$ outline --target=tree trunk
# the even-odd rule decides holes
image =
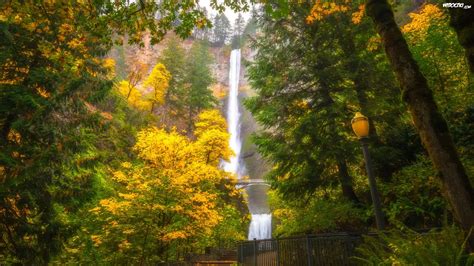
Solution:
[[[353,188],[352,177],[349,175],[347,167],[346,161],[342,159],[341,159],[337,161],[338,172],[342,189],[343,196],[355,204],[359,206],[360,202],[355,193]]]
[[[450,18],[450,24],[452,28],[456,31],[458,37],[458,41],[465,50],[465,55],[468,62],[471,73],[474,73],[474,0],[463,0],[464,6],[470,5],[472,7],[468,9],[460,8],[449,8]]]
[[[191,104],[188,108],[188,112],[187,131],[188,138],[189,137],[191,138],[193,134],[193,114]]]
[[[4,143],[6,146],[8,142],[8,135],[10,131],[11,127],[12,123],[13,124],[15,116],[12,114],[8,114],[6,118],[3,123],[0,134],[0,144]]]
[[[155,101],[152,101],[150,112],[150,114],[153,114],[155,105]]]
[[[131,94],[133,88],[134,87],[129,84],[128,91],[126,99],[128,100]]]
[[[427,82],[408,48],[406,41],[402,35],[398,26],[394,20],[392,9],[386,0],[368,0],[366,7],[367,14],[373,19],[377,31],[382,39],[387,56],[401,86],[403,99],[407,104],[412,116],[413,122],[434,166],[439,172],[445,195],[453,210],[454,215],[464,230],[468,231],[474,225],[474,193],[464,168],[457,153],[446,123],[439,111]],[[471,235],[470,241],[471,247],[474,247],[474,236]]]
[[[360,204],[360,200],[357,197],[354,191],[353,187],[352,178],[349,174],[347,167],[347,164],[344,158],[344,154],[341,154],[335,158],[336,164],[338,169],[338,173],[341,185],[343,196],[355,204]],[[327,85],[322,81],[321,84],[321,98],[330,106],[334,105],[334,101],[331,97],[329,93]],[[336,122],[329,114],[328,118],[330,122],[331,132],[337,132],[336,126]],[[341,143],[343,140],[336,134],[334,134],[334,143]]]

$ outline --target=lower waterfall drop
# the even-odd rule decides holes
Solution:
[[[249,229],[248,239],[250,240],[257,239],[270,239],[271,237],[271,225],[272,215],[270,214],[252,214],[251,217],[251,221]]]

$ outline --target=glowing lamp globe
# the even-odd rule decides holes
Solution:
[[[367,117],[363,115],[359,112],[357,112],[351,122],[353,131],[359,139],[366,138],[368,137],[369,133],[369,122]]]

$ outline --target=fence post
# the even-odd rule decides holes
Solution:
[[[313,265],[312,256],[312,247],[309,235],[306,235],[306,240],[307,256],[307,260],[308,266],[312,266]]]
[[[276,265],[279,266],[280,264],[280,252],[279,245],[279,241],[280,240],[276,239],[276,252],[277,250],[276,259]]]
[[[253,246],[254,252],[254,266],[257,266],[257,240],[258,239],[254,238]]]
[[[240,255],[239,253],[240,261],[241,265],[245,264],[244,263],[244,246],[241,242],[241,244],[239,244],[239,249],[240,253],[239,251]]]

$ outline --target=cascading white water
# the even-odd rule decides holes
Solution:
[[[224,162],[223,167],[226,171],[236,174],[239,179],[240,179],[245,171],[245,167],[243,163],[241,163],[241,152],[242,144],[240,136],[240,117],[238,96],[240,73],[240,62],[241,56],[240,49],[236,49],[231,51],[229,75],[229,94],[227,112],[228,131],[230,135],[229,145],[234,152],[234,156],[230,158],[230,162]],[[251,213],[251,220],[248,238],[251,239],[266,239],[271,238],[271,214],[265,214]],[[250,205],[253,202],[249,202],[249,209],[253,209]]]
[[[252,214],[251,217],[251,223],[250,223],[248,239],[252,240],[255,239],[267,239],[271,238],[271,225],[272,215],[270,214]]]
[[[236,49],[231,52],[230,62],[229,77],[229,95],[228,100],[227,115],[228,131],[230,135],[230,140],[229,144],[234,153],[234,156],[230,158],[230,162],[224,164],[224,169],[229,172],[236,174],[239,179],[241,178],[242,168],[239,162],[242,143],[240,137],[240,114],[238,106],[238,95],[240,72],[240,49]]]

